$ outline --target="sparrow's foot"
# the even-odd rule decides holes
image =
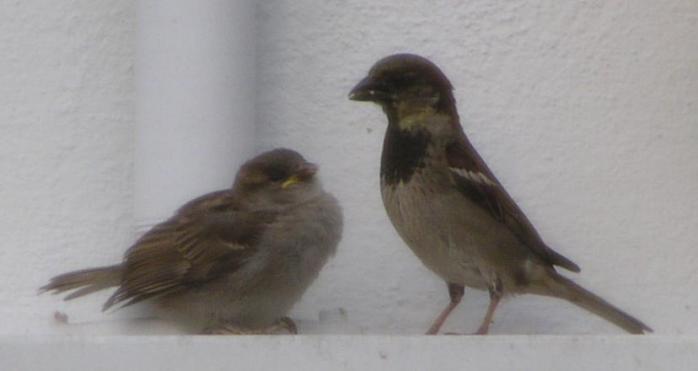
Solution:
[[[253,330],[249,329],[230,323],[225,323],[205,328],[202,332],[202,334],[209,335],[237,335],[254,334]]]
[[[464,287],[460,285],[448,283],[449,296],[451,300],[447,306],[439,315],[434,321],[428,330],[425,334],[428,335],[436,335],[450,314],[460,302],[464,294]]]
[[[295,323],[291,318],[287,317],[282,317],[274,323],[271,327],[273,327],[277,330],[275,331],[284,330],[289,334],[294,334],[292,335],[298,334],[298,330],[296,325]]]
[[[205,328],[202,332],[202,334],[211,335],[273,335],[285,333],[292,334],[298,334],[297,327],[294,321],[288,317],[283,317],[278,320],[269,326],[261,328],[252,328],[240,326],[234,323],[222,323],[216,326]]]
[[[489,331],[489,326],[482,326],[472,335],[487,335]]]

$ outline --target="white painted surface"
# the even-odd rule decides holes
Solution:
[[[0,290],[0,332],[16,334],[46,332],[58,299],[36,297],[37,288],[55,273],[88,265],[99,265],[117,261],[133,237],[133,218],[134,84],[133,80],[135,1],[99,0],[64,1],[38,0],[34,1],[3,1],[0,6],[0,152],[0,257],[2,279]],[[82,313],[99,318],[97,297],[70,307],[76,317]]]
[[[692,0],[659,2],[546,2],[536,5],[523,1],[421,1],[409,3],[269,0],[258,4],[256,118],[259,151],[281,145],[296,148],[320,165],[325,185],[341,199],[346,213],[345,237],[338,253],[293,313],[306,333],[421,334],[448,299],[443,285],[413,257],[392,229],[381,206],[378,188],[378,164],[385,120],[379,108],[346,100],[346,94],[376,59],[397,51],[417,52],[433,59],[454,82],[462,120],[473,142],[548,242],[583,267],[577,281],[649,323],[659,335],[697,334],[698,196],[698,49],[696,45],[698,3]],[[96,0],[65,3],[48,1],[6,3],[0,15],[0,43],[5,51],[0,63],[0,228],[3,283],[0,287],[0,332],[8,334],[79,334],[149,333],[149,327],[123,319],[139,315],[139,308],[105,315],[98,312],[106,293],[66,304],[51,296],[35,297],[36,288],[57,272],[115,262],[134,237],[133,199],[135,2]],[[492,330],[496,334],[615,334],[617,329],[563,302],[535,297],[519,297],[503,303]],[[485,310],[486,294],[467,290],[465,300],[446,325],[448,331],[473,331]],[[605,344],[573,337],[559,346],[571,352],[578,340],[603,353]],[[55,309],[65,310],[74,326],[60,326],[51,319]],[[467,338],[462,348],[486,346]],[[628,351],[649,354],[652,345]]]
[[[255,52],[255,6],[253,0],[211,0],[207,1],[175,0],[151,0],[140,2],[137,11],[138,15],[136,65],[136,123],[134,210],[136,225],[144,230],[169,216],[182,204],[193,198],[212,190],[226,188],[232,184],[237,168],[254,152],[255,84],[254,58]]]
[[[397,336],[301,336],[245,337],[93,337],[88,338],[70,337],[41,337],[35,341],[0,338],[0,366],[5,370],[130,370],[226,370],[234,369],[255,370],[432,370],[519,370],[552,371],[625,370],[644,371],[667,370],[695,370],[698,358],[696,337],[564,336],[451,337]]]

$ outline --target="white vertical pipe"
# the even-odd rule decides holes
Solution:
[[[254,51],[254,0],[144,0],[138,2],[138,40],[136,62],[136,86],[135,211],[137,227],[141,230],[169,216],[181,204],[198,195],[229,186],[238,167],[254,150]]]

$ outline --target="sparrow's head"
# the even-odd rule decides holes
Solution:
[[[321,189],[315,177],[318,167],[314,164],[307,161],[297,152],[289,149],[279,148],[261,154],[247,161],[240,169],[235,180],[234,189],[241,193],[244,197],[262,207],[259,203],[280,204],[299,202],[316,194]]]
[[[370,70],[367,76],[356,85],[349,94],[349,99],[357,101],[372,101],[382,106],[386,112],[399,109],[399,105],[406,105],[432,108],[436,111],[443,112],[449,112],[454,106],[454,101],[452,93],[452,85],[444,74],[434,63],[423,57],[412,54],[395,54],[379,60]]]

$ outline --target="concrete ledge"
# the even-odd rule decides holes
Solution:
[[[654,336],[492,336],[486,337],[464,336],[235,336],[107,336],[101,337],[51,336],[12,337],[4,336],[0,338],[0,370],[207,370],[211,369],[356,370],[560,370],[695,370],[698,363],[698,337]]]

